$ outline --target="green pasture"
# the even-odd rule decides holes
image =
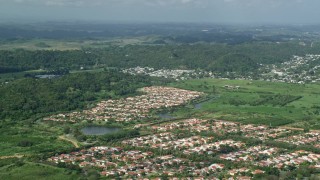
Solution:
[[[7,50],[22,49],[34,51],[37,50],[58,50],[62,51],[71,50],[79,50],[85,48],[103,48],[108,47],[114,45],[120,46],[131,45],[139,45],[153,42],[159,38],[156,36],[144,36],[140,37],[136,37],[116,38],[118,37],[112,38],[102,38],[104,37],[93,39],[62,39],[64,40],[56,39],[58,40],[52,39],[28,39],[8,40],[4,40],[0,42],[0,50]]]
[[[320,91],[320,85],[316,84],[307,84],[309,85],[280,83],[260,81],[214,79],[213,79],[201,79],[197,80],[190,80],[173,83],[172,86],[185,89],[201,91],[218,96],[217,100],[204,102],[201,109],[192,109],[192,113],[198,116],[209,118],[217,118],[242,122],[247,123],[265,124],[275,126],[291,124],[299,124],[298,126],[305,128],[309,127],[319,129],[318,122],[320,119],[320,103],[319,99]],[[226,88],[227,85],[235,88]],[[302,125],[296,122],[304,122]],[[234,87],[239,86],[239,88]]]
[[[74,147],[71,143],[64,141],[58,139],[59,133],[60,131],[57,129],[46,127],[43,125],[35,125],[31,126],[25,125],[13,125],[15,126],[2,125],[0,132],[1,137],[0,140],[0,156],[11,156],[16,154],[29,156],[30,155],[34,155],[42,153],[48,153],[59,152],[65,150],[70,150]]]
[[[79,179],[80,175],[73,171],[63,169],[47,165],[40,164],[28,162],[24,162],[20,163],[16,163],[5,165],[7,166],[0,167],[0,179],[11,180],[19,179],[20,180],[30,180],[34,179],[41,180],[66,180]],[[0,162],[3,161],[5,160],[0,160]]]

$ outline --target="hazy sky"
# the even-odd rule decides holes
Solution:
[[[0,21],[15,20],[60,20],[107,21],[111,21],[115,22],[119,21],[164,22],[202,22],[225,23],[320,23],[320,0],[0,0]]]

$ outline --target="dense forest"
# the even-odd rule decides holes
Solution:
[[[237,45],[215,44],[203,44],[163,45],[159,45],[153,46],[149,45],[133,46],[135,45],[119,46],[111,46],[107,48],[101,48],[77,50],[59,51],[40,50],[36,51],[29,51],[20,49],[9,51],[0,51],[0,73],[3,73],[22,70],[44,69],[49,70],[63,68],[75,69],[98,67],[112,67],[125,68],[139,66],[146,66],[153,67],[157,69],[163,68],[176,69],[203,69],[222,73],[227,72],[236,72],[242,74],[256,71],[260,64],[271,64],[280,63],[286,61],[293,56],[291,55],[320,54],[319,45],[315,43],[312,47],[308,46],[302,46],[297,43],[292,42],[278,43],[256,42],[258,43],[246,43]]]
[[[150,86],[152,82],[151,77],[139,76],[132,76],[109,70],[99,73],[83,73],[71,74],[52,79],[45,79],[27,78],[19,79],[11,83],[0,86],[0,92],[1,96],[0,101],[0,119],[8,119],[17,120],[30,118],[33,115],[38,114],[53,113],[61,111],[68,111],[86,108],[87,105],[101,99],[117,98],[136,94],[136,89],[146,86]]]
[[[42,68],[49,69],[55,69],[63,67],[66,68],[73,68],[78,67],[82,65],[85,66],[85,65],[90,66],[94,65],[94,58],[90,54],[86,54],[85,51],[28,51],[19,49],[21,50],[9,51],[1,51],[0,56],[1,65],[0,65],[2,72],[5,72],[15,68],[16,69],[20,68],[21,69],[38,69]]]

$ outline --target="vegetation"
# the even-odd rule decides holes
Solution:
[[[75,171],[69,170],[64,169],[46,165],[34,163],[26,163],[22,164],[14,163],[7,163],[9,164],[1,168],[0,169],[0,177],[3,179],[18,179],[25,180],[29,179],[50,180],[73,179],[78,179],[81,177],[80,174]],[[4,160],[0,160],[0,162],[2,161]]]
[[[267,82],[261,81],[230,80],[208,79],[202,79],[200,80],[191,80],[183,81],[172,84],[173,86],[186,89],[202,91],[210,94],[214,94],[218,97],[211,101],[204,102],[200,109],[191,108],[191,113],[194,115],[207,118],[217,118],[237,121],[245,123],[264,124],[274,126],[284,125],[292,123],[296,124],[297,123],[303,121],[304,125],[299,124],[298,127],[302,128],[306,127],[318,129],[319,110],[318,93],[320,86],[315,84],[313,85],[305,85]],[[239,89],[231,89],[224,86],[226,85],[233,87],[239,86]],[[185,111],[180,110],[182,114]],[[179,114],[179,111],[173,113]]]
[[[55,51],[49,50],[43,50],[31,51],[19,49],[11,51],[0,50],[0,73],[11,72],[21,70],[47,69],[46,70],[58,69],[62,67],[75,70],[82,68],[102,67],[114,67],[123,68],[139,66],[148,66],[158,69],[162,68],[177,69],[205,69],[221,73],[234,72],[241,74],[254,74],[258,68],[260,64],[267,64],[280,63],[289,59],[294,55],[304,55],[309,53],[320,54],[318,46],[309,47],[300,45],[295,42],[288,42],[279,44],[275,43],[271,43],[255,42],[236,45],[214,44],[216,45],[204,44],[188,45],[190,44],[176,45],[154,46],[146,45],[134,46],[130,45],[124,46],[112,46],[105,48],[88,48],[81,50]]]
[[[137,130],[122,130],[122,131],[115,133],[107,135],[102,136],[101,135],[100,140],[104,142],[109,142],[111,141],[116,142],[120,140],[121,139],[126,139],[132,137],[134,137],[140,135],[139,131]]]
[[[11,27],[0,27],[0,150],[0,179],[99,179],[96,169],[88,167],[81,169],[77,166],[64,163],[53,165],[46,162],[47,158],[57,154],[67,153],[95,145],[115,145],[123,146],[119,142],[124,139],[152,134],[148,127],[155,125],[192,117],[199,117],[207,119],[223,119],[244,123],[263,124],[271,126],[279,126],[288,125],[300,128],[307,132],[311,129],[320,129],[320,103],[318,102],[320,86],[316,84],[291,84],[241,80],[197,79],[175,82],[171,80],[119,73],[120,68],[129,68],[139,66],[160,69],[184,69],[212,71],[219,75],[235,78],[235,74],[256,79],[260,76],[258,70],[262,65],[274,65],[289,60],[293,55],[320,54],[319,38],[299,32],[299,28],[290,31],[290,35],[283,35],[270,29],[258,32],[241,29],[211,27],[210,32],[199,32],[204,26],[198,25],[189,29],[178,25],[155,25],[151,27],[144,25],[135,25],[135,28],[129,28],[125,25],[114,25],[107,27],[79,25],[70,25],[61,30],[46,25],[36,31]],[[175,119],[165,120],[157,118],[120,123],[116,122],[81,122],[77,124],[41,121],[42,117],[62,112],[77,111],[92,107],[101,100],[122,98],[139,94],[136,90],[142,87],[169,83],[174,87],[205,92],[207,96],[181,107],[160,109],[165,113],[169,111]],[[223,132],[203,132],[199,133],[180,130],[176,130],[177,137],[182,138],[193,135],[212,136],[217,140],[232,139],[244,142],[248,145],[265,145],[293,150],[302,149],[319,153],[319,149],[311,145],[299,146],[271,140],[264,142],[260,140],[243,137],[241,133],[227,134]],[[206,164],[196,164],[200,167],[208,166],[213,162],[218,163],[222,162],[229,168],[240,168],[245,164],[225,162],[218,158],[219,153],[187,156],[178,150],[161,150],[148,148],[144,150],[153,151],[156,156],[170,154],[196,162],[202,161]],[[255,175],[256,179],[271,179],[280,177],[284,179],[311,177],[317,178],[315,170],[303,165],[294,171],[280,171],[274,168],[263,168],[267,175]],[[100,125],[108,127],[122,127],[121,131],[113,134],[97,136],[86,136],[80,132],[80,128],[88,125]],[[237,148],[227,145],[223,145],[220,153],[235,152]],[[37,75],[59,75],[52,78],[37,78]],[[131,127],[139,123],[148,125],[135,130]],[[126,150],[143,150],[133,146],[124,146]],[[187,177],[189,174],[178,174],[178,177]],[[156,115],[160,111],[153,111],[150,115]],[[316,66],[319,62],[312,62],[311,66]],[[226,174],[220,173],[219,177],[223,178]],[[306,45],[301,45],[300,41],[305,41]],[[313,75],[318,72],[307,72]],[[166,174],[163,179],[169,178]],[[79,29],[76,33],[73,29]]]
[[[20,156],[31,157],[36,156],[36,159],[41,159],[42,155],[72,150],[73,148],[72,144],[58,139],[58,135],[62,133],[59,127],[52,127],[46,124],[34,124],[33,122],[27,121],[11,123],[1,121],[1,125],[0,132],[1,137],[0,142],[0,149],[1,147],[0,157],[5,156],[13,156],[17,155]]]
[[[116,98],[136,94],[136,89],[151,85],[151,78],[140,76],[130,76],[111,70],[110,70],[99,73],[85,73],[71,74],[52,79],[45,79],[25,78],[0,86],[0,92],[1,96],[0,103],[0,119],[10,119],[15,121],[23,119],[27,119],[34,115],[54,113],[61,111],[68,111],[86,108],[88,104],[103,99]]]

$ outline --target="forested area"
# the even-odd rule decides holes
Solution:
[[[131,45],[123,47],[112,47],[105,49],[91,49],[92,54],[95,54],[98,59],[99,64],[105,64],[108,66],[124,67],[145,66],[150,66],[156,68],[181,68],[194,69],[198,68],[216,71],[220,72],[231,71],[237,72],[255,70],[258,64],[269,64],[280,63],[289,59],[294,55],[304,55],[310,53],[316,54],[320,53],[318,46],[313,46],[313,48],[302,46],[296,43],[292,43],[291,42],[278,44],[274,43],[248,43],[236,45],[214,44],[200,44],[192,45],[188,44],[178,45],[152,46],[133,46]]]
[[[259,95],[259,97],[253,100],[251,99],[248,101],[243,100],[239,98],[230,99],[228,103],[236,106],[243,105],[258,106],[265,105],[280,106],[284,106],[296,100],[298,100],[302,98],[302,96],[298,96],[286,95],[277,94],[275,95]]]
[[[80,66],[91,66],[95,64],[95,58],[89,54],[84,51],[80,51],[76,50],[72,51],[28,51],[20,49],[12,51],[0,51],[0,66],[1,74],[13,68],[18,69],[25,69],[29,70],[38,69],[49,69],[70,68],[77,68]]]
[[[30,118],[32,115],[44,113],[55,113],[61,111],[68,111],[85,108],[88,104],[102,99],[117,98],[136,94],[138,88],[151,85],[152,81],[150,77],[140,76],[132,76],[111,70],[110,70],[99,73],[83,73],[71,74],[52,79],[43,79],[27,78],[19,79],[11,83],[0,86],[0,92],[1,96],[0,101],[0,119],[4,119],[9,118],[13,120],[18,120]]]
[[[290,42],[282,43],[267,43],[258,42],[254,43],[247,43],[235,45],[217,44],[198,44],[192,45],[188,44],[178,45],[158,45],[154,46],[148,45],[134,46],[136,45],[118,46],[111,46],[107,48],[101,48],[77,50],[59,51],[40,50],[34,51],[29,51],[20,49],[9,51],[0,51],[0,73],[13,72],[11,71],[25,70],[44,69],[49,70],[63,68],[73,69],[98,67],[112,67],[125,68],[139,66],[147,66],[159,69],[163,68],[176,69],[203,69],[221,73],[232,72],[243,74],[256,71],[260,64],[271,64],[284,62],[292,57],[292,55],[319,54],[320,52],[318,44],[314,44],[313,47],[307,46],[302,46],[297,43]]]

